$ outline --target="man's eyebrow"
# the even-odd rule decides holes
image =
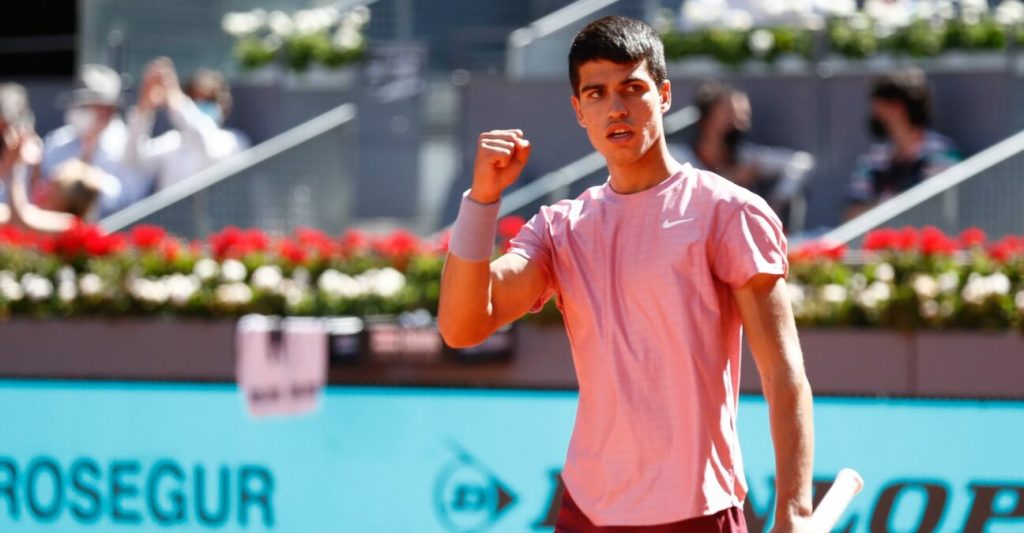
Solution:
[[[580,88],[580,92],[586,92],[592,90],[601,89],[605,87],[605,85],[600,83],[595,83],[593,84],[589,84],[585,85]]]

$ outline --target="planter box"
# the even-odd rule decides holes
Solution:
[[[807,373],[816,395],[914,396],[1024,399],[1024,337],[1011,333],[953,332],[924,332],[912,334],[872,330],[805,330],[800,332]],[[206,320],[136,319],[108,320],[14,320],[0,324],[0,378],[184,381],[235,381],[235,320]],[[424,360],[359,356],[332,364],[328,380],[334,384],[570,389],[577,387],[569,344],[561,326],[541,326],[523,321],[513,329],[515,352],[511,358],[473,358],[470,353]],[[744,348],[740,388],[743,393],[760,394],[760,380],[749,350]]]

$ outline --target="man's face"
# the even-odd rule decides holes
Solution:
[[[612,164],[624,165],[637,161],[649,152],[663,136],[662,116],[671,106],[670,83],[666,80],[659,86],[653,79],[647,69],[645,61],[623,64],[602,60],[583,63],[579,68],[579,95],[571,98],[579,124],[584,127],[593,146]]]

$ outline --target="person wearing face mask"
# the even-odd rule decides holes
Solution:
[[[0,226],[10,224],[34,232],[46,234],[60,233],[69,229],[79,220],[87,219],[97,208],[100,195],[105,189],[118,186],[117,179],[78,159],[71,159],[58,165],[52,178],[42,182],[38,193],[39,204],[31,203],[28,192],[30,177],[37,173],[42,157],[42,142],[34,131],[32,115],[24,88],[16,84],[0,84],[0,189],[4,190],[0,198]]]
[[[961,160],[960,152],[949,138],[931,129],[931,93],[925,75],[921,70],[913,68],[878,77],[873,82],[871,94],[871,111],[867,128],[878,142],[872,145],[866,153],[858,157],[848,192],[849,203],[845,215],[848,220],[952,166]]]
[[[745,93],[714,80],[706,80],[697,87],[694,100],[699,113],[692,144],[670,143],[670,149],[677,160],[688,161],[706,168],[762,196],[786,224],[787,231],[802,220],[802,209],[793,209],[806,181],[815,165],[814,158],[809,153],[780,147],[762,146],[745,139],[751,127],[751,108],[749,99]]]
[[[169,58],[161,57],[152,61],[145,71],[137,105],[129,114],[129,141],[125,159],[138,170],[156,176],[156,189],[163,189],[187,178],[217,162],[236,154],[247,148],[249,143],[245,136],[222,126],[231,106],[231,96],[227,83],[218,72],[202,68],[193,77],[184,91],[181,87],[174,66]],[[155,114],[159,110],[165,110],[172,129],[156,137],[152,136]]]
[[[120,75],[112,69],[101,65],[87,64],[81,68],[72,91],[61,96],[60,103],[65,109],[65,125],[51,132],[45,137],[41,167],[42,183],[32,188],[33,199],[39,204],[39,191],[47,189],[45,181],[56,174],[56,169],[66,161],[77,159],[103,171],[105,176],[112,176],[118,183],[103,187],[97,214],[102,217],[124,208],[145,197],[151,187],[152,180],[145,174],[126,164],[124,160],[127,135],[125,125],[118,113],[122,87]]]

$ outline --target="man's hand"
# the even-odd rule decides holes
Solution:
[[[775,523],[772,528],[770,533],[825,533],[820,531],[815,531],[812,527],[812,522],[810,516],[792,515],[781,517],[777,517]]]
[[[164,88],[163,79],[161,72],[162,67],[158,59],[150,62],[147,67],[143,75],[143,80],[139,95],[138,107],[141,111],[150,112],[164,106],[166,102],[166,92]]]
[[[530,142],[524,138],[522,130],[494,130],[480,134],[478,139],[473,181],[470,196],[474,201],[485,204],[493,203],[499,200],[503,191],[516,181],[528,160],[531,149]]]

